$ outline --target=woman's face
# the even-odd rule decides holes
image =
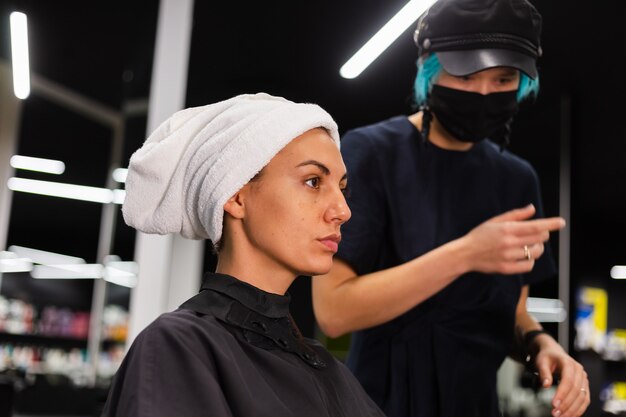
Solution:
[[[519,89],[520,75],[518,70],[508,67],[495,67],[465,76],[454,76],[442,70],[438,78],[436,83],[444,87],[470,92],[479,93],[484,95],[492,93],[512,91]]]
[[[268,264],[263,267],[284,269],[296,275],[319,275],[328,272],[332,265],[332,259],[340,240],[340,226],[350,218],[351,214],[343,195],[347,184],[346,169],[337,146],[323,128],[311,130],[296,138],[278,153],[263,170],[259,178],[247,184],[243,189],[245,212],[243,227],[248,240],[256,253],[259,262]]]

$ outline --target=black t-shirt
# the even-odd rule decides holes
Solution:
[[[537,209],[537,218],[543,215],[537,176],[530,164],[487,140],[477,143],[468,151],[444,150],[422,139],[421,135],[405,116],[401,116],[347,132],[342,139],[341,151],[348,170],[349,204],[353,216],[342,228],[342,240],[337,256],[350,264],[360,275],[393,267],[411,260],[439,246],[464,235],[481,223],[498,214],[533,203]],[[353,334],[348,364],[367,391],[389,417],[420,416],[499,416],[496,392],[496,372],[505,357],[512,349],[516,305],[523,285],[554,276],[555,269],[548,246],[530,274],[509,276],[468,273],[420,305],[390,322]]]
[[[289,317],[289,297],[270,294],[227,275],[207,274],[202,291],[175,311],[162,315],[136,337],[113,382],[102,416],[147,417],[196,417],[200,416],[225,417],[305,417],[309,416],[346,417],[384,417],[348,369],[336,360],[316,341],[302,338]]]

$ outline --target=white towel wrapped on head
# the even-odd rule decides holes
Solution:
[[[240,95],[224,101],[200,107],[190,108],[177,112],[157,128],[131,157],[126,184],[126,195],[122,210],[127,224],[143,232],[160,234],[179,233],[190,239],[209,239],[215,244],[221,239],[224,204],[247,183],[283,148],[292,140],[311,129],[319,127],[325,128],[339,147],[339,136],[336,123],[328,113],[315,104],[296,103],[263,93]]]

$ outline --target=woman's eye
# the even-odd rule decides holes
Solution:
[[[350,196],[350,190],[348,186],[341,188],[341,191],[346,198]]]
[[[315,189],[319,188],[320,182],[320,178],[318,177],[314,177],[305,181],[305,184],[310,187]]]

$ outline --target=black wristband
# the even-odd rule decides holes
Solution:
[[[524,334],[524,346],[528,352],[530,349],[530,345],[532,341],[533,341],[535,337],[541,334],[549,334],[548,332],[542,329],[538,330],[532,330]]]
[[[535,337],[541,334],[550,334],[546,331],[542,329],[538,330],[531,330],[524,334],[522,342],[522,346],[520,346],[523,362],[528,366],[533,367],[533,357],[538,353],[536,349],[531,349],[531,344]]]

